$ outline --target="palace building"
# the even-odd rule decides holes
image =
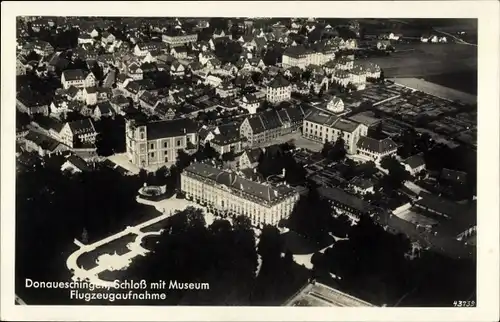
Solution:
[[[240,176],[233,172],[219,169],[203,163],[193,163],[185,169],[181,175],[181,190],[186,194],[186,198],[193,200],[215,211],[232,215],[243,215],[250,218],[252,225],[258,226],[265,225],[277,225],[281,219],[288,218],[299,198],[299,194],[292,188],[285,185],[279,186],[274,186],[249,180]]]

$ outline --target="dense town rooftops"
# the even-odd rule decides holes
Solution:
[[[242,197],[269,206],[283,200],[296,194],[295,190],[287,186],[279,186],[273,187],[267,184],[258,183],[239,176],[232,172],[228,171],[224,171],[203,163],[193,163],[185,169],[185,173],[197,176],[223,186]]]

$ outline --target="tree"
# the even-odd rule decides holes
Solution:
[[[398,160],[391,156],[387,156],[381,159],[380,166],[388,170],[388,175],[384,176],[381,182],[381,186],[385,189],[389,191],[396,190],[401,187],[403,183],[411,177],[408,171],[406,171],[404,167]]]
[[[235,159],[235,156],[233,152],[230,151],[225,153],[221,156],[223,162],[227,162],[236,160]]]
[[[312,74],[311,70],[308,69],[306,70],[302,73],[301,78],[303,81],[307,82],[311,79],[312,75]]]
[[[339,161],[345,159],[347,153],[345,147],[345,142],[342,137],[339,136],[333,145],[329,142],[326,142],[323,147],[322,153],[328,160],[333,161]]]

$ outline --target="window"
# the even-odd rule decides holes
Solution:
[[[150,156],[152,159],[155,155],[153,151],[151,154],[150,152]]]
[[[164,142],[163,145],[164,148],[167,148],[168,146],[168,142]],[[166,153],[166,152],[165,151],[165,153]]]
[[[177,140],[177,145],[178,147],[181,146],[181,140]]]
[[[150,145],[150,149],[154,149],[154,145],[152,142]]]

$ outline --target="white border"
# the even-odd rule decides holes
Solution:
[[[319,2],[315,1],[205,2],[65,2],[27,2],[3,2],[1,17],[2,34],[1,129],[1,269],[1,320],[79,320],[84,317],[89,320],[112,320],[121,319],[125,321],[142,320],[150,321],[195,320],[254,321],[263,320],[276,321],[280,320],[353,321],[369,320],[392,321],[498,321],[499,285],[498,243],[499,209],[499,157],[498,153],[499,141],[499,93],[499,5],[498,1],[413,1]],[[55,16],[59,15],[126,16],[215,16],[329,17],[378,18],[411,17],[432,18],[479,18],[478,77],[479,81],[478,102],[479,106],[478,193],[478,285],[477,308],[449,309],[418,308],[414,309],[392,308],[345,308],[341,309],[321,308],[274,307],[270,308],[242,307],[99,307],[93,306],[59,307],[14,306],[14,236],[15,128],[14,124],[15,114],[15,19],[16,15],[40,15]]]

